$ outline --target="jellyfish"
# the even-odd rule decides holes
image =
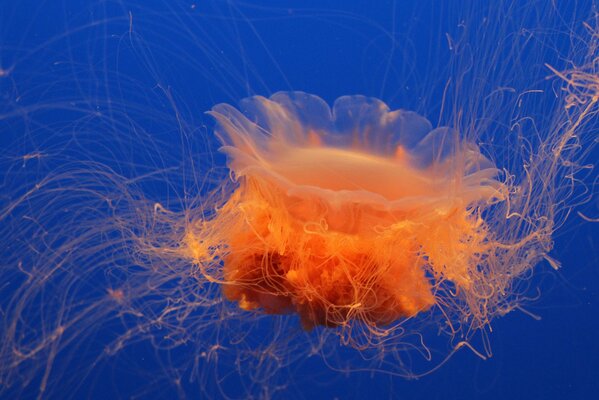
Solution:
[[[260,309],[273,314],[298,313],[306,330],[318,325],[337,327],[359,321],[374,330],[426,311],[435,304],[439,284],[450,281],[458,291],[476,297],[485,281],[496,280],[491,269],[482,274],[479,267],[494,249],[490,244],[491,234],[482,216],[484,209],[506,199],[509,188],[497,178],[499,171],[474,143],[461,139],[458,132],[446,127],[433,128],[428,120],[414,112],[391,109],[380,100],[361,96],[339,97],[331,108],[319,97],[301,92],[280,92],[268,98],[256,96],[240,102],[240,111],[226,104],[217,105],[210,113],[218,122],[217,133],[236,184],[230,196],[209,219],[197,221],[190,226],[186,243],[197,264],[204,271],[217,260],[222,261],[222,271],[206,274],[222,285],[224,296],[246,310]]]
[[[492,359],[497,319],[513,314],[538,317],[528,306],[545,297],[538,276],[559,276],[560,260],[555,254],[555,235],[573,216],[593,224],[597,213],[579,211],[597,197],[596,154],[599,103],[598,25],[594,6],[569,9],[555,2],[456,2],[440,8],[435,2],[394,2],[380,14],[370,16],[350,1],[333,10],[304,10],[238,2],[168,3],[168,12],[125,0],[110,8],[101,2],[88,10],[64,0],[65,26],[30,23],[30,10],[17,2],[0,19],[13,29],[0,31],[0,141],[0,201],[0,396],[11,398],[261,398],[324,397],[321,387],[371,390],[385,390],[389,398],[394,385],[409,385],[444,373],[459,351],[466,354],[467,365],[483,370],[477,361]],[[421,381],[428,398],[448,387]],[[56,6],[48,2],[39,5],[42,18]],[[307,21],[314,29],[296,29]]]

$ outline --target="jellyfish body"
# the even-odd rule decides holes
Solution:
[[[475,144],[462,140],[457,132],[447,127],[433,129],[429,121],[416,113],[402,110],[391,111],[382,101],[362,96],[347,96],[337,99],[332,109],[319,97],[300,92],[280,92],[268,99],[257,96],[242,101],[240,111],[228,105],[217,105],[211,112],[218,122],[217,133],[238,186],[211,219],[200,222],[188,243],[193,248],[211,248],[196,262],[206,265],[222,259],[221,281],[225,297],[247,310],[260,309],[268,313],[297,313],[306,329],[317,325],[338,326],[358,321],[373,327],[380,327],[427,310],[436,303],[435,286],[446,279],[464,290],[472,290],[477,262],[485,251],[487,234],[478,209],[504,199],[504,187],[496,178],[498,171]]]

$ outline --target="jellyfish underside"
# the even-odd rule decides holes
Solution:
[[[319,325],[335,327],[357,320],[378,328],[427,310],[436,304],[435,288],[441,281],[450,281],[455,287],[467,290],[472,287],[478,262],[488,250],[488,229],[481,217],[480,208],[504,199],[504,187],[496,178],[498,172],[493,163],[483,156],[477,146],[460,138],[457,132],[449,128],[432,128],[429,121],[415,113],[402,110],[391,111],[382,101],[361,96],[340,97],[331,108],[319,97],[300,92],[280,92],[268,99],[258,96],[242,100],[240,111],[229,105],[217,105],[210,114],[218,121],[216,131],[236,182],[234,190],[212,216],[193,223],[186,237],[187,247],[206,275],[221,284],[224,296],[246,310],[259,310],[273,314],[297,313],[306,329]]]

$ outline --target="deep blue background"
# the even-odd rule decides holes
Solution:
[[[430,64],[442,61],[445,47],[438,42],[439,33],[459,19],[461,2],[373,1],[253,1],[249,2],[198,1],[98,2],[67,0],[41,2],[0,0],[0,67],[7,72],[0,80],[0,117],[41,104],[57,106],[62,100],[81,100],[78,114],[98,110],[130,113],[165,138],[179,127],[162,127],[159,115],[172,113],[172,107],[160,92],[167,87],[188,126],[211,124],[202,113],[218,102],[233,102],[248,95],[294,89],[314,93],[330,101],[341,95],[358,93],[380,97],[395,107],[419,108],[414,98],[436,77],[425,71],[443,70]],[[518,311],[494,321],[491,341],[494,357],[484,362],[468,351],[458,352],[443,368],[415,382],[368,372],[346,378],[328,370],[323,364],[313,360],[291,373],[298,375],[283,398],[331,399],[364,398],[444,399],[596,399],[599,392],[599,280],[598,224],[585,223],[576,213],[556,235],[554,257],[562,261],[564,267],[556,272],[542,264],[532,282],[540,287],[541,298],[527,309],[542,318],[538,321]],[[4,146],[16,139],[21,148],[3,149],[2,154],[31,150],[28,137],[20,139],[19,123],[0,125],[0,145]],[[72,114],[64,109],[48,114],[38,114],[31,119],[55,132],[68,125]],[[125,392],[143,383],[143,377],[122,381],[115,379]],[[562,11],[567,16],[592,2],[569,2]],[[474,6],[463,17],[476,22],[481,16]],[[590,215],[598,215],[597,199],[583,208]],[[440,95],[437,81],[426,94],[432,97]],[[568,47],[568,35],[560,35],[562,42],[551,45]],[[33,147],[44,148],[53,145],[36,139]],[[135,145],[120,137],[120,146]],[[530,81],[542,80],[544,76],[532,75]],[[432,116],[437,110],[417,110]],[[169,394],[157,393],[156,398],[169,398]],[[115,135],[120,127],[106,127]]]

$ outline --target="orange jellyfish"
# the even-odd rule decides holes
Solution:
[[[272,22],[310,19],[319,25],[329,12],[223,2],[212,12],[207,4],[161,12],[150,7],[105,7],[107,15],[77,9],[59,14],[92,18],[41,40],[9,42],[16,61],[0,64],[0,77],[7,88],[0,126],[12,144],[0,152],[0,237],[5,238],[0,261],[0,398],[166,397],[251,398],[293,397],[294,388],[317,382],[321,371],[299,374],[312,355],[332,370],[331,381],[361,371],[413,378],[432,372],[464,346],[483,358],[493,355],[488,335],[492,320],[527,305],[537,294],[532,270],[545,259],[554,268],[552,235],[575,209],[597,195],[595,164],[599,106],[599,32],[593,7],[567,18],[561,6],[506,1],[484,7],[469,3],[406,12],[399,3],[373,20],[345,10],[332,11],[326,30],[316,34],[324,54],[342,42],[356,66],[361,58],[376,60],[368,71],[379,90],[363,85],[320,86],[338,75],[347,53],[333,51],[318,72],[322,81],[311,82],[313,46],[288,61],[303,60],[291,71],[281,68],[282,79],[266,79],[279,62],[275,56],[270,67],[251,64],[295,40],[271,28]],[[196,112],[224,100],[289,87],[309,87],[321,93],[378,92],[380,97],[416,111],[394,110],[373,97],[343,96],[331,104],[305,92],[279,92],[270,97],[250,96],[236,107],[222,103],[211,110],[217,140]],[[211,155],[218,147],[227,157],[226,167]],[[444,393],[442,386],[425,382],[427,392]],[[430,44],[420,56],[410,52],[424,43]],[[356,69],[347,80],[369,78]],[[172,28],[176,36],[157,41]],[[393,28],[380,25],[390,15]],[[356,21],[368,29],[355,31]],[[264,20],[269,29],[257,29]]]
[[[428,120],[414,112],[389,109],[383,101],[362,96],[346,96],[338,98],[331,109],[320,97],[301,92],[279,92],[268,99],[258,96],[242,100],[239,110],[227,104],[216,105],[210,113],[218,122],[217,133],[236,184],[233,192],[212,218],[203,219],[190,227],[186,239],[187,246],[206,275],[222,284],[224,296],[246,310],[260,309],[273,314],[298,313],[306,330],[320,324],[328,327],[347,326],[355,321],[374,331],[429,309],[435,304],[440,283],[448,280],[460,291],[475,293],[482,282],[480,264],[492,249],[488,245],[489,235],[481,210],[505,199],[507,187],[497,178],[499,171],[475,143],[462,139],[458,132],[447,127],[433,128]],[[205,265],[216,265],[212,272]]]

